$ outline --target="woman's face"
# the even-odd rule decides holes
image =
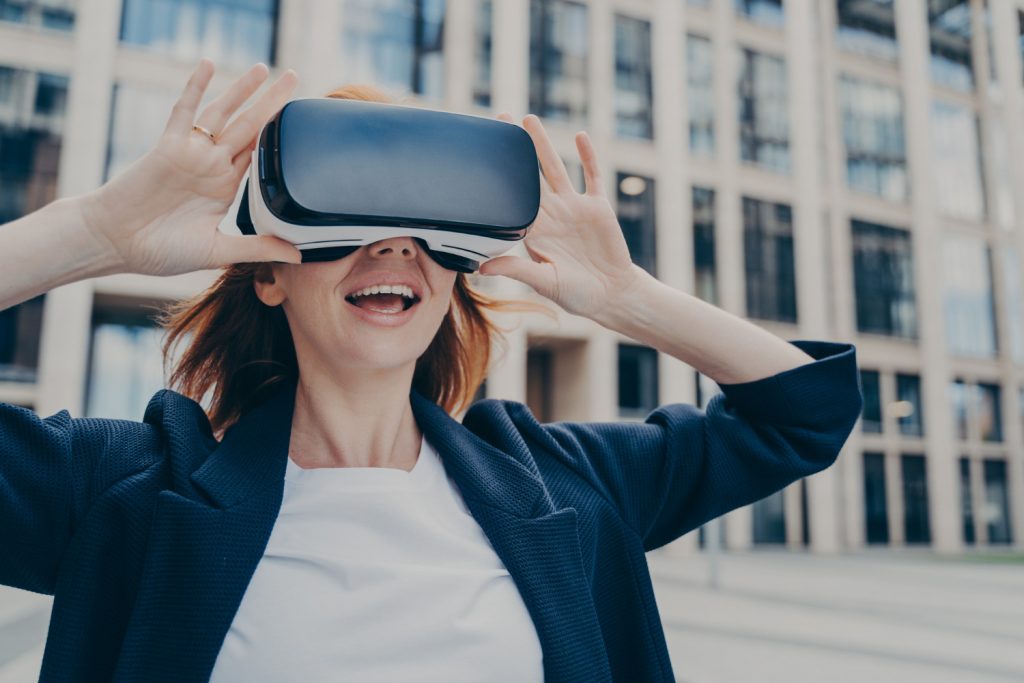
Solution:
[[[272,263],[273,280],[255,281],[257,295],[266,305],[283,305],[301,364],[306,358],[321,366],[347,366],[383,369],[414,363],[428,347],[450,307],[451,296],[457,273],[436,263],[416,239],[407,236],[386,239],[367,245],[338,260],[295,265]],[[383,285],[390,286],[391,292],[371,293]]]

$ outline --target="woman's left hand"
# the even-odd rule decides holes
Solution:
[[[593,318],[615,300],[639,286],[645,272],[632,262],[624,236],[614,211],[604,193],[595,150],[586,132],[577,133],[575,140],[584,172],[586,190],[582,195],[575,190],[564,165],[538,118],[531,114],[524,119],[523,127],[533,140],[542,169],[540,208],[523,241],[530,258],[508,255],[499,256],[480,264],[479,273],[486,275],[503,275],[523,282],[570,313]],[[511,115],[501,114],[497,118],[512,124]]]

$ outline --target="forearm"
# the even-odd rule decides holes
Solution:
[[[118,271],[117,256],[96,239],[87,226],[88,197],[73,197],[54,201],[40,209],[12,222],[0,226],[0,311],[64,284]]]
[[[593,319],[604,326],[681,360],[720,384],[732,384],[757,380],[814,361],[812,357],[795,346],[750,322],[661,282],[635,265],[639,272],[636,285],[613,300]]]

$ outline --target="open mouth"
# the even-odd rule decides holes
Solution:
[[[345,296],[345,300],[352,305],[367,310],[385,314],[396,314],[408,310],[420,302],[420,298],[414,295],[410,296],[392,293],[378,293],[374,294],[357,294]]]

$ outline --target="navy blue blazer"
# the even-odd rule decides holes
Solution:
[[[704,411],[686,403],[660,406],[641,422],[539,423],[523,403],[490,399],[475,403],[460,423],[414,390],[409,397],[415,418],[518,587],[541,641],[546,682],[674,681],[645,555],[726,511],[751,503],[832,464],[859,415],[862,404],[853,345],[797,340],[816,361],[754,382],[724,385]],[[70,417],[66,409],[44,419],[24,408],[0,404],[0,583],[55,596],[40,681],[207,681],[224,638],[271,533],[282,499],[295,390],[293,381],[244,416],[218,443],[199,404],[175,392],[163,389],[151,398],[142,422]]]

